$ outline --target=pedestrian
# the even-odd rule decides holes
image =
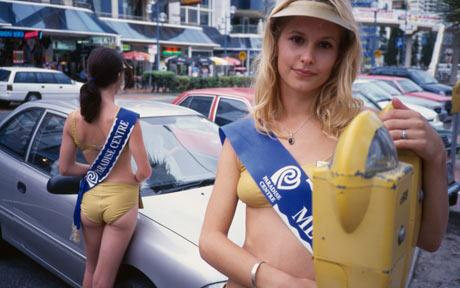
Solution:
[[[116,50],[107,48],[97,48],[90,53],[87,66],[88,80],[80,89],[80,109],[71,113],[65,122],[60,152],[59,169],[61,175],[86,175],[81,182],[74,217],[75,228],[79,228],[81,221],[86,252],[86,260],[83,287],[112,287],[120,264],[136,225],[139,200],[139,184],[150,176],[151,170],[144,145],[138,115],[115,104],[115,96],[124,85],[124,68],[123,59]],[[81,150],[86,160],[90,165],[76,162],[76,150]],[[137,169],[134,173],[131,167],[132,157],[136,163]],[[74,240],[78,240],[78,233],[73,235]]]
[[[271,191],[269,186],[263,187],[264,181],[255,181],[249,167],[259,166],[262,175],[271,175],[268,170],[276,157],[276,162],[284,162],[286,153],[293,159],[297,166],[283,171],[288,186],[296,179],[292,170],[296,169],[307,175],[315,167],[331,160],[340,133],[363,108],[361,102],[352,98],[352,84],[359,70],[361,55],[358,26],[353,16],[350,2],[341,0],[285,0],[278,3],[267,19],[255,86],[255,108],[250,117],[223,127],[221,136],[225,139],[218,166],[214,189],[209,201],[199,243],[200,253],[205,260],[228,277],[227,287],[316,287],[311,246],[299,241],[292,231],[295,227],[285,223],[275,210],[281,209],[271,206],[260,189]],[[419,114],[408,109],[395,99],[393,103],[395,109],[382,116],[383,123],[388,129],[397,148],[412,149],[423,161],[424,191],[423,216],[418,243],[419,247],[432,251],[436,250],[446,229],[448,208],[447,199],[445,152],[441,139]],[[245,243],[240,247],[228,239],[227,235],[239,199],[246,204]],[[263,152],[267,145],[273,145],[283,157]],[[295,184],[305,187],[300,193],[313,189],[307,181],[299,181]],[[246,144],[251,137],[265,140],[258,145]],[[237,138],[226,135],[231,131],[238,132],[241,137]]]

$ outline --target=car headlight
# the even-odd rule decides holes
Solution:
[[[364,177],[369,178],[373,177],[377,173],[386,171],[394,169],[398,166],[398,159],[396,149],[394,145],[391,137],[387,130],[383,126],[376,131],[376,132],[370,146],[366,162],[365,173]]]
[[[221,288],[225,287],[225,286],[227,283],[227,281],[222,281],[224,282],[221,282],[209,284],[201,288]]]

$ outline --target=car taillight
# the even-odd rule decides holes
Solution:
[[[7,87],[7,91],[12,91],[13,90],[13,86],[10,84],[8,84]]]

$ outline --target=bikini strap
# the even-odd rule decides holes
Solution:
[[[77,133],[77,114],[76,116],[77,111],[75,111],[71,113],[69,117],[70,117],[71,125],[71,130],[70,128],[71,135],[75,144],[78,148],[80,148],[80,144],[78,140]]]

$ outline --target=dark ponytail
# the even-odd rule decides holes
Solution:
[[[86,122],[90,123],[98,118],[100,112],[102,100],[101,95],[101,90],[117,82],[119,78],[120,72],[123,72],[123,60],[120,54],[116,50],[108,48],[102,47],[101,48],[97,48],[91,51],[87,62],[88,82],[81,87],[80,94],[80,112]]]
[[[86,122],[90,123],[98,117],[102,101],[100,91],[96,84],[95,84],[93,80],[90,80],[81,87],[80,92],[80,112]]]

